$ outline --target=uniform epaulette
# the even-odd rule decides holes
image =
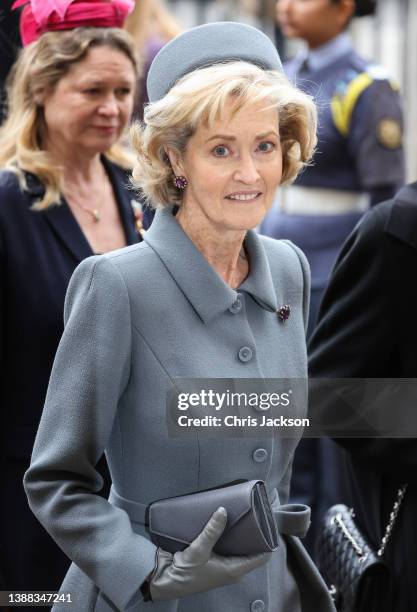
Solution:
[[[353,112],[357,102],[362,93],[375,81],[388,81],[393,90],[398,91],[400,86],[390,79],[387,71],[381,66],[373,64],[367,66],[365,71],[353,74],[351,79],[347,81],[341,81],[336,90],[331,100],[331,109],[334,122],[336,127],[343,136],[347,136],[349,132],[350,123]]]

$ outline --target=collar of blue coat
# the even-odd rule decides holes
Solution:
[[[318,48],[309,50],[304,48],[297,57],[298,65],[300,66],[307,60],[309,71],[317,71],[325,68],[328,66],[333,64],[342,57],[353,51],[353,48],[351,40],[349,36],[345,31]]]
[[[266,253],[261,238],[252,230],[248,231],[245,240],[245,248],[248,255],[250,267],[249,275],[237,290],[231,289],[210,265],[178,223],[172,213],[172,208],[165,208],[156,212],[154,220],[150,228],[145,235],[145,240],[161,259],[168,271],[205,324],[214,318],[228,310],[237,299],[238,292],[245,292],[251,295],[260,307],[272,312],[277,311],[277,299]]]

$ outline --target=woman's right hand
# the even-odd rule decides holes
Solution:
[[[269,559],[272,553],[244,556],[220,556],[213,553],[213,549],[225,529],[227,518],[227,514],[225,508],[218,508],[213,514],[201,533],[186,549],[173,555],[158,548],[156,567],[149,579],[149,590],[151,601],[178,599],[199,592],[238,582],[243,575],[265,564]]]

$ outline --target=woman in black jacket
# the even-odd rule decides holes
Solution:
[[[129,36],[118,28],[71,28],[72,22],[80,23],[75,1],[69,6],[64,20],[60,24],[71,31],[41,33],[27,27],[35,22],[29,5],[23,11],[22,33],[26,46],[17,62],[9,100],[10,112],[0,134],[0,303],[0,364],[2,375],[0,390],[1,419],[0,434],[0,573],[4,574],[6,590],[57,590],[70,563],[34,517],[28,507],[22,484],[23,474],[29,465],[32,448],[44,402],[51,368],[63,328],[64,294],[73,271],[80,261],[96,252],[110,251],[141,240],[135,216],[139,216],[134,195],[127,187],[130,156],[117,144],[130,119],[136,78],[135,56]],[[121,27],[123,14],[116,1],[112,25]],[[112,4],[106,3],[110,23]]]

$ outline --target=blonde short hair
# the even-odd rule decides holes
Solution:
[[[185,151],[189,138],[195,133],[200,120],[209,126],[221,116],[226,100],[232,95],[236,100],[235,113],[246,104],[265,102],[265,108],[277,108],[283,159],[283,171],[281,184],[291,183],[300,171],[311,159],[316,143],[317,115],[315,104],[311,98],[292,85],[282,73],[275,71],[266,71],[253,64],[241,61],[233,61],[196,70],[182,77],[162,99],[148,105],[145,109],[144,124],[136,123],[131,129],[132,141],[137,157],[133,172],[133,181],[153,207],[168,206],[181,203],[181,192],[173,185],[173,172],[166,151],[167,146],[181,153]]]
[[[130,60],[136,72],[135,52],[130,36],[119,28],[98,28],[82,27],[70,31],[45,33],[36,41],[24,48],[13,68],[8,94],[8,116],[0,131],[0,168],[5,168],[17,173],[22,189],[26,188],[24,171],[30,172],[38,176],[45,188],[44,196],[33,207],[39,211],[59,203],[62,191],[62,169],[56,165],[43,145],[45,126],[43,108],[37,101],[43,92],[53,91],[60,79],[66,75],[72,65],[83,60],[91,47],[106,46],[124,53]],[[127,168],[132,167],[133,156],[116,143],[105,153],[108,158]]]

